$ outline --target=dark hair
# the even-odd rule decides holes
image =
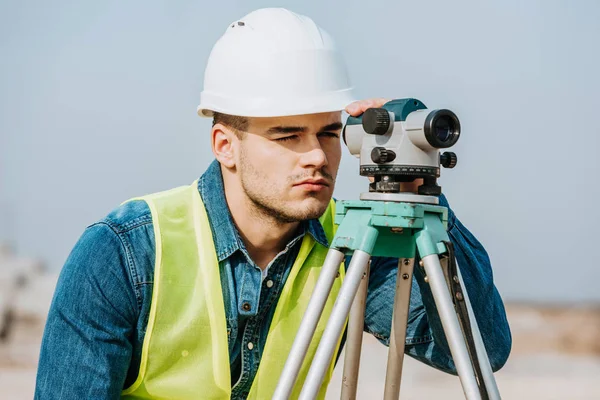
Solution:
[[[242,135],[248,128],[249,122],[246,117],[239,116],[235,116],[217,112],[213,112],[213,126],[218,123],[222,124],[231,128],[235,130],[238,137],[244,136]]]

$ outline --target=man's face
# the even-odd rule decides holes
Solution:
[[[263,212],[285,223],[317,218],[323,214],[332,196],[341,155],[340,136],[342,127],[340,111],[296,116],[265,118],[249,118],[249,125],[247,131],[239,143],[239,155],[236,163],[242,189],[249,200]]]

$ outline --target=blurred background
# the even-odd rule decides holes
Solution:
[[[600,23],[600,1],[506,0],[499,2],[457,1],[207,1],[79,1],[1,0],[0,5],[0,347],[0,397],[10,399],[32,398],[41,335],[57,275],[82,230],[128,198],[189,183],[198,177],[213,159],[208,134],[211,122],[196,115],[205,65],[212,46],[229,24],[256,8],[280,6],[311,17],[335,38],[346,59],[357,98],[382,97],[392,98],[417,97],[430,108],[450,108],[462,122],[462,139],[454,148],[460,160],[456,169],[442,171],[441,183],[455,213],[486,247],[492,260],[496,285],[506,302],[514,340],[512,356],[497,378],[504,399],[600,399],[600,268],[596,254],[598,224],[600,125],[594,118],[600,107]],[[459,380],[407,359],[401,395],[406,399],[461,398]],[[366,337],[358,398],[382,398],[386,348]],[[366,179],[358,176],[358,161],[345,150],[335,192],[337,199],[355,199],[368,188]],[[328,397],[339,397],[339,370]]]

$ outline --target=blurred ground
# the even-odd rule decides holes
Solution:
[[[507,309],[514,339],[513,351],[506,365],[496,376],[503,399],[600,399],[600,387],[598,380],[600,373],[600,310],[593,308],[553,308],[517,305],[508,305]],[[33,398],[37,361],[43,324],[33,313],[24,311],[29,307],[23,307],[9,336],[9,341],[0,345],[0,399],[20,400]],[[403,376],[401,394],[401,399],[464,399],[458,378],[440,372],[406,357]],[[369,335],[365,335],[362,357],[358,399],[378,399],[383,397],[387,349]],[[339,399],[342,363],[340,361],[326,399]]]

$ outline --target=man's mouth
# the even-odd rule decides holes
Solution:
[[[296,185],[311,184],[320,185],[329,186],[329,182],[325,179],[321,178],[316,178],[318,179],[307,179],[295,184],[296,187]]]
[[[310,179],[306,179],[295,184],[294,183],[294,187],[299,187],[306,190],[311,191],[317,191],[322,190],[330,186],[328,180],[321,178],[316,179],[312,178]]]

